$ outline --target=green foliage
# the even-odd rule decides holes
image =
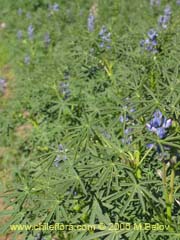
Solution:
[[[60,223],[66,225],[84,225],[90,224],[96,226],[96,230],[78,231],[57,231],[53,230],[43,231],[44,239],[52,239],[52,235],[64,240],[90,240],[149,239],[154,240],[179,239],[180,205],[179,171],[180,127],[179,123],[180,115],[180,80],[179,69],[180,35],[178,28],[180,20],[178,7],[172,2],[172,17],[167,29],[158,31],[158,53],[154,54],[142,50],[139,45],[140,40],[146,37],[147,31],[151,28],[157,28],[157,19],[162,13],[167,1],[163,2],[160,6],[150,7],[149,1],[129,0],[97,1],[97,13],[94,32],[87,32],[87,18],[94,1],[58,1],[59,11],[48,10],[49,0],[18,1],[0,1],[3,20],[8,24],[2,35],[2,47],[0,51],[0,66],[9,60],[15,74],[15,86],[12,90],[13,96],[3,105],[0,120],[1,137],[0,144],[8,149],[8,153],[2,160],[2,166],[11,169],[13,180],[3,195],[7,206],[11,206],[12,210],[4,210],[1,215],[11,215],[10,221],[0,228],[3,235],[7,233],[13,224],[31,225]],[[173,122],[167,133],[166,137],[161,139],[147,129],[146,124],[152,119],[153,113],[158,109]],[[111,49],[101,48],[99,32],[104,24],[111,33]],[[134,224],[158,224],[170,227],[164,230],[143,228],[134,230]],[[14,240],[20,234],[24,234],[26,240],[33,240],[38,231],[21,231],[14,232]],[[112,223],[130,223],[131,228],[111,229]],[[34,28],[34,38],[29,40],[27,30],[30,23]],[[163,150],[160,155],[155,148],[147,148],[148,143],[153,143]],[[47,47],[44,42],[44,36],[48,31],[51,41]],[[31,130],[25,136],[20,127],[29,125]],[[22,38],[17,40],[17,30],[22,30]],[[129,121],[120,121],[120,116],[127,117]],[[29,56],[29,63],[24,62],[25,56]],[[18,15],[18,8],[22,8],[22,14]],[[131,129],[129,134],[124,134],[127,128]],[[172,162],[173,156],[177,156],[176,161]],[[163,175],[163,165],[167,174]],[[171,194],[170,200],[166,194]],[[162,159],[163,154],[168,156]]]

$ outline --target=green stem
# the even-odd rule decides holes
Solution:
[[[167,217],[171,224],[172,222],[172,210],[174,199],[174,187],[175,173],[175,169],[173,165],[170,178],[170,189],[169,198],[169,202],[167,208]],[[173,231],[173,229],[171,226],[170,230]]]
[[[169,199],[171,204],[173,204],[174,198],[173,193],[174,195],[174,184],[175,174],[175,170],[173,166],[171,174],[170,187],[170,194]]]
[[[162,177],[162,178],[164,190],[164,197],[166,201],[167,199],[167,195],[168,197],[167,192],[167,188],[166,175],[166,165],[164,161],[163,163]]]
[[[166,164],[167,163],[163,162],[163,166],[162,177],[164,192],[164,197],[166,204],[166,212],[168,220],[171,222],[171,217],[172,219],[171,212],[171,206],[169,202],[169,199],[167,185],[166,175],[167,173]]]
[[[162,176],[164,191],[164,196],[166,203],[166,210],[167,218],[170,224],[172,223],[172,208],[174,200],[174,187],[175,173],[175,169],[173,165],[170,178],[170,192],[168,192],[166,176],[167,172],[166,165],[164,161],[163,163],[163,176]],[[173,230],[172,227],[171,230]]]

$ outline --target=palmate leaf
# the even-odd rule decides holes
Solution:
[[[74,176],[75,174],[75,181],[78,182],[78,183],[80,186],[84,194],[87,195],[87,192],[83,181],[81,177],[78,173],[74,167],[73,169],[73,167],[70,163],[72,173],[73,173]]]
[[[124,205],[120,210],[120,215],[123,216],[124,214],[124,213],[129,206],[132,200],[133,202],[135,194],[136,193],[136,189],[132,188],[131,191],[130,195],[129,193],[128,195],[128,199]]]
[[[128,187],[130,188],[127,188],[122,191],[120,191],[116,193],[110,195],[106,197],[103,197],[102,200],[104,202],[108,201],[106,202],[111,203],[115,200],[120,198],[125,195],[130,193],[132,191],[132,187]]]
[[[66,209],[62,206],[60,206],[60,212],[62,216],[65,220],[65,221],[70,222],[70,218],[67,213]]]
[[[104,168],[102,172],[101,171],[101,176],[97,183],[97,185],[93,187],[99,191],[107,181],[109,184],[110,179],[109,178],[112,174],[113,169],[111,168],[113,167],[108,167],[110,168]],[[108,195],[108,192],[107,193]]]
[[[144,214],[146,210],[145,201],[140,191],[137,190],[138,197],[143,210],[143,212]]]
[[[122,160],[123,158],[126,159],[127,154],[124,152],[123,152],[122,148],[106,138],[100,133],[96,131],[95,133],[101,141],[101,143],[103,146],[104,147],[111,149],[113,149],[113,151],[121,156]]]
[[[165,206],[165,204],[162,200],[161,202],[159,198],[158,200],[155,196],[154,197],[152,193],[148,191],[145,187],[141,186],[139,187],[141,188],[139,188],[141,192],[142,194],[143,192],[143,195],[147,198],[148,198],[157,203],[159,203],[163,206]]]
[[[52,219],[54,214],[55,214],[59,204],[59,202],[55,202],[53,205],[49,206],[49,214],[47,211],[47,215],[44,219],[44,222],[47,223],[49,223],[51,219]]]
[[[121,199],[123,196],[126,197],[126,201],[122,207],[121,205],[120,213],[122,216],[129,207],[131,203],[131,202],[138,201],[139,201],[141,206],[144,213],[146,212],[146,205],[147,203],[152,204],[151,202],[160,203],[164,208],[164,204],[162,200],[161,201],[154,196],[153,195],[145,186],[146,184],[148,185],[152,182],[138,183],[137,183],[135,178],[134,178],[133,174],[128,175],[131,176],[133,182],[125,183],[124,182],[120,183],[120,185],[121,187],[119,192],[112,194],[106,197],[103,197],[102,200],[103,202],[113,204],[115,200]],[[153,181],[156,183],[157,183],[157,181]]]
[[[91,178],[92,177],[101,171],[101,169],[105,168],[104,167],[104,164],[95,163],[93,164],[89,163],[88,165],[82,165],[82,163],[79,167],[78,165],[78,169],[81,174],[81,176],[86,176],[87,178],[88,174]]]
[[[89,210],[91,211],[90,216],[90,221],[89,219],[90,224],[94,224],[96,221],[97,218],[99,222],[108,224],[109,222],[110,224],[110,220],[108,216],[103,214],[103,211],[100,206],[96,198],[95,197],[93,201],[92,208]]]

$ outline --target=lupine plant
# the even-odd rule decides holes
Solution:
[[[152,6],[156,5],[160,5],[161,4],[161,0],[150,0],[150,5]]]
[[[153,53],[157,53],[158,52],[157,47],[158,43],[157,42],[157,38],[158,34],[157,34],[156,30],[152,29],[150,29],[147,34],[148,36],[149,37],[144,40],[141,40],[140,42],[140,46],[144,48],[146,50]]]
[[[163,28],[163,29],[167,29],[169,21],[170,21],[171,15],[171,7],[168,5],[167,5],[164,10],[164,15],[161,15],[158,20],[158,22],[159,26]]]
[[[10,97],[0,96],[0,154],[2,181],[0,186],[5,207],[1,214],[0,229],[3,238],[34,240],[155,240],[180,240],[180,233],[180,121],[180,76],[179,69],[180,35],[179,28],[180,22],[179,9],[175,1],[155,1],[99,0],[51,1],[47,0],[15,1],[0,1],[0,9],[1,17],[8,27],[0,31],[0,73],[2,77],[0,81],[0,93],[7,89]],[[61,224],[61,229],[45,229],[36,226],[52,225]],[[12,227],[17,225],[22,227],[13,231]],[[25,225],[31,227],[24,230]],[[27,17],[27,12],[31,18]]]
[[[110,48],[110,45],[109,45],[111,41],[111,37],[110,39],[111,34],[112,33],[108,32],[107,28],[104,26],[102,26],[100,32],[99,31],[99,36],[101,40],[100,45],[99,43],[100,48],[104,48],[104,47],[108,49]]]
[[[177,5],[180,5],[180,0],[178,0],[176,1]]]
[[[5,79],[0,78],[0,93],[1,95],[5,93],[5,91],[7,84]]]
[[[93,13],[90,13],[88,17],[87,24],[89,33],[90,31],[91,33],[94,29],[95,15],[94,17]]]
[[[34,36],[34,27],[31,25],[29,25],[27,31],[29,39],[32,40]]]

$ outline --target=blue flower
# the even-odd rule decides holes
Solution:
[[[165,16],[160,16],[158,20],[158,21],[159,27],[160,25],[163,29],[167,29],[167,25],[169,21],[169,17],[164,15]]]
[[[0,94],[4,94],[5,92],[5,90],[7,86],[6,80],[1,78],[0,79]]]
[[[53,11],[59,11],[59,4],[55,3],[54,3],[52,7]]]
[[[59,152],[63,152],[64,150],[64,146],[61,144],[58,145]]]
[[[59,144],[58,147],[58,153],[54,161],[54,165],[55,167],[59,167],[59,166],[62,161],[66,161],[67,159],[66,153],[67,149],[66,150],[62,144]]]
[[[127,122],[129,119],[126,115],[126,119],[123,115],[120,115],[119,120],[121,123]]]
[[[155,144],[154,143],[150,143],[146,145],[148,149],[149,148],[154,148],[155,146]]]
[[[60,85],[60,91],[64,98],[65,99],[69,98],[69,97],[71,93],[71,92],[69,88],[69,83],[61,82]]]
[[[27,30],[30,41],[31,40],[33,39],[34,31],[34,26],[33,28],[32,24],[28,26],[28,30]]]
[[[103,130],[102,133],[105,138],[110,139],[111,139],[111,136],[107,131]]]
[[[132,132],[133,131],[132,128],[126,128],[124,131],[124,136],[121,140],[122,143],[125,144],[130,144],[131,143],[133,139],[132,135],[130,135]]]
[[[58,12],[59,10],[59,4],[57,3],[52,4],[54,5],[49,5],[49,9],[55,12]]]
[[[160,5],[161,1],[162,0],[150,0],[150,4],[151,6],[156,5]]]
[[[164,120],[162,127],[163,125],[163,128],[169,128],[172,124],[172,120],[170,119],[167,120],[165,117]]]
[[[157,136],[162,139],[162,138],[166,137],[167,130],[172,124],[172,120],[170,119],[167,120],[158,109],[153,115],[153,119],[151,119],[150,123],[147,123],[146,126],[149,131],[152,132],[156,133]]]
[[[171,7],[168,5],[167,5],[164,10],[164,15],[167,16],[171,16],[172,12],[171,11]]]
[[[163,28],[163,29],[167,29],[168,23],[170,19],[172,11],[171,13],[171,8],[168,4],[164,10],[164,15],[161,15],[158,20],[158,22],[159,26]]]
[[[153,53],[157,53],[158,52],[156,48],[157,44],[158,46],[157,39],[158,34],[154,29],[150,29],[147,34],[148,36],[148,38],[144,40],[141,40],[140,42],[140,46],[144,48],[146,50]]]
[[[77,190],[76,192],[75,190],[73,193],[74,196],[77,196],[78,194]]]
[[[154,118],[157,119],[162,119],[163,115],[160,110],[156,110],[153,115]]]
[[[156,40],[157,36],[158,36],[157,32],[153,29],[150,29],[147,34],[148,36],[151,41]]]
[[[156,129],[156,133],[159,137],[160,138],[162,139],[163,138],[166,136],[166,132],[165,128],[161,127],[160,127]]]
[[[101,31],[100,29],[99,35],[102,41],[99,45],[101,48],[106,47],[108,49],[111,47],[108,45],[111,41],[111,37],[110,39],[111,34],[112,33],[108,32],[107,28],[104,26],[102,26]]]
[[[88,31],[91,32],[95,29],[94,28],[95,17],[91,12],[88,17],[87,23]]]

